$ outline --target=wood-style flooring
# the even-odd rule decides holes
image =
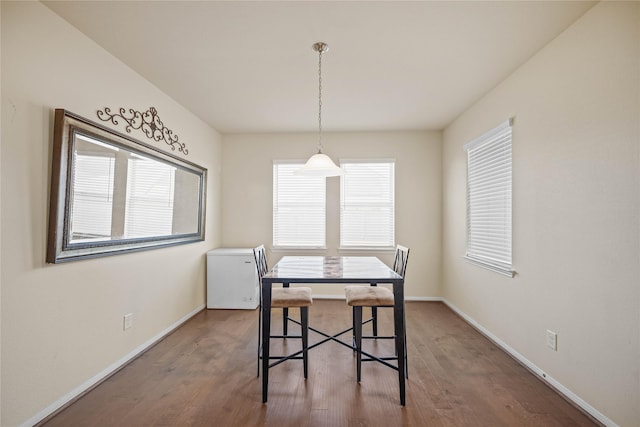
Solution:
[[[303,380],[301,360],[288,361],[270,369],[269,402],[263,405],[261,401],[261,378],[256,377],[256,358],[258,310],[204,310],[145,353],[78,400],[44,423],[47,427],[62,426],[272,426],[276,427],[303,426],[393,427],[400,426],[596,426],[590,418],[574,407],[456,315],[444,304],[437,302],[406,302],[409,367],[406,408],[399,405],[397,372],[375,362],[363,363],[362,384],[356,382],[355,358],[351,350],[336,343],[326,343],[310,351],[309,379]],[[316,300],[310,310],[310,325],[325,331],[338,331],[350,326],[351,312],[343,300]],[[392,328],[392,309],[379,309],[381,333],[390,335]],[[366,342],[367,349],[393,354],[392,339]],[[283,346],[280,340],[273,340],[272,353],[299,348],[299,340],[290,340]],[[275,309],[271,328],[281,328],[281,311]],[[310,344],[322,338],[311,332]]]

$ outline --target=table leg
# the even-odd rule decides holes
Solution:
[[[378,332],[377,311],[377,307],[371,307],[372,325],[372,335],[376,337],[378,336]],[[377,286],[377,283],[371,283],[370,286]]]
[[[288,334],[288,324],[289,310],[286,306],[282,309],[283,311],[283,318],[282,316],[283,323],[283,327],[282,325],[283,331],[283,335],[285,339]],[[291,285],[288,283],[283,283],[283,288],[287,288]]]
[[[398,359],[398,371],[400,398],[400,402],[402,406],[405,406],[405,332],[404,297],[404,280],[393,282],[394,300],[394,319],[395,341],[396,351]]]
[[[263,403],[267,403],[268,389],[268,384],[270,345],[270,329],[271,311],[272,283],[266,283],[263,278],[261,289],[262,295],[262,375],[262,399]]]
[[[308,377],[308,317],[309,307],[300,307],[301,327],[302,342],[303,362],[303,368],[304,378],[307,379]]]

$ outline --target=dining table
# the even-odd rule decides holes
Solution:
[[[271,300],[273,284],[281,284],[285,287],[295,284],[368,284],[373,287],[382,284],[391,284],[393,288],[394,300],[394,331],[397,367],[381,361],[386,365],[398,371],[400,401],[401,405],[405,406],[405,347],[404,278],[375,256],[284,256],[261,278],[261,293],[262,301],[261,312],[262,320],[261,324],[262,356],[262,402],[267,403],[270,360],[269,357],[271,318]],[[321,333],[326,339],[309,347],[314,347],[321,343],[334,341],[347,345],[335,337],[353,328],[348,328],[336,334],[324,332],[310,326],[311,330]],[[353,345],[348,345],[351,349],[356,350]]]

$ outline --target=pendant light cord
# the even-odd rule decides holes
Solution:
[[[319,94],[318,99],[318,124],[319,132],[318,149],[318,153],[321,153],[323,148],[322,143],[322,71],[321,73],[322,65],[322,56],[324,49],[319,49],[318,74],[318,90]]]

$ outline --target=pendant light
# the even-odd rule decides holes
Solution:
[[[313,50],[319,53],[318,70],[318,127],[319,131],[318,140],[318,152],[309,158],[305,165],[296,171],[296,173],[302,175],[328,177],[343,175],[343,170],[334,163],[331,158],[322,152],[323,147],[322,142],[322,58],[322,54],[328,51],[328,45],[322,42],[318,42],[312,46]]]

